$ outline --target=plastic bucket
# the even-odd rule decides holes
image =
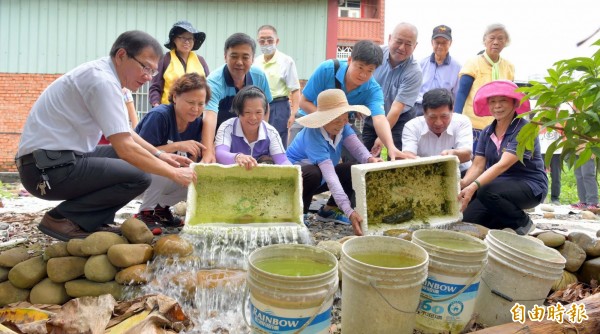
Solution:
[[[248,258],[248,268],[247,281],[250,297],[251,324],[254,333],[295,333],[299,332],[312,334],[328,333],[331,325],[331,312],[333,301],[333,296],[338,287],[338,263],[336,257],[328,251],[312,246],[305,245],[283,244],[263,247],[252,252]]]
[[[428,254],[422,247],[407,241],[392,237],[378,236],[365,236],[351,239],[345,242],[342,247],[341,263],[342,281],[342,329],[344,334],[385,333],[413,333],[415,322],[416,311],[419,303],[420,288],[427,276]]]
[[[559,252],[527,238],[508,232],[497,230],[490,230],[484,241],[489,246],[488,257],[488,263],[485,267],[481,279],[483,283],[476,304],[476,308],[479,314],[479,322],[488,326],[493,326],[511,322],[512,318],[511,308],[517,303],[523,305],[530,310],[535,304],[542,305],[554,281],[561,277],[566,261]]]
[[[419,308],[416,319],[416,328],[424,333],[460,333],[470,320],[473,313],[480,282],[480,276],[487,261],[488,246],[482,241],[466,234],[453,231],[426,229],[415,231],[412,236],[412,242],[424,248],[429,255],[428,277],[422,287]]]

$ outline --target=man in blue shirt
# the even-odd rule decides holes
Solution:
[[[224,49],[226,64],[210,73],[207,80],[211,90],[211,98],[208,102],[203,116],[202,143],[206,148],[202,153],[202,163],[216,163],[214,142],[216,130],[225,120],[236,116],[231,110],[232,101],[237,92],[246,85],[253,85],[259,87],[265,94],[269,103],[273,100],[265,73],[256,66],[252,66],[256,49],[256,43],[251,37],[243,33],[235,33],[226,40]]]
[[[350,105],[363,105],[369,108],[372,114],[365,121],[370,123],[379,137],[388,149],[388,153],[391,159],[406,157],[394,144],[389,124],[385,116],[383,94],[380,86],[373,77],[376,68],[381,65],[383,58],[381,48],[369,40],[358,41],[354,46],[350,57],[346,60],[339,60],[339,68],[335,72],[335,63],[332,59],[321,63],[308,80],[300,98],[300,106],[299,117],[315,112],[317,108],[317,96],[324,90],[336,88],[343,90]],[[292,142],[294,137],[299,132],[300,128],[296,123],[290,136]]]
[[[452,43],[451,28],[445,25],[441,25],[434,28],[431,42],[433,49],[433,53],[429,56],[421,60],[419,64],[423,73],[423,82],[414,108],[416,112],[416,116],[423,116],[423,111],[422,102],[424,94],[432,89],[443,88],[451,92],[453,98],[456,98],[456,94],[458,90],[458,75],[461,69],[461,65],[453,58],[449,54],[449,49]]]
[[[407,23],[400,23],[395,28],[388,41],[388,46],[382,47],[384,60],[383,65],[378,68],[373,75],[374,79],[382,86],[385,103],[385,112],[392,134],[395,146],[402,150],[402,131],[405,123],[414,118],[415,114],[413,107],[422,83],[422,74],[417,61],[412,57],[417,44],[418,31],[414,25]],[[374,154],[378,154],[381,148],[382,141],[374,129],[372,124],[366,120],[363,132],[363,141],[365,145]],[[389,149],[388,144],[382,143]]]

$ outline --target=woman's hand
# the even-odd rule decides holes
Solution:
[[[478,189],[478,187],[476,183],[471,183],[471,184],[467,186],[462,189],[458,196],[458,201],[461,203],[460,212],[463,212],[466,208],[470,202],[474,194]]]
[[[377,157],[370,157],[369,159],[368,157],[367,163],[370,163],[383,162],[383,160],[381,158]]]
[[[192,159],[192,160],[197,161],[199,157],[203,156],[202,155],[202,150],[205,150],[206,148],[204,145],[197,141],[193,140],[186,140],[188,141],[183,141],[177,142],[177,150],[183,152],[189,153]]]
[[[241,154],[237,154],[235,157],[235,161],[239,166],[244,167],[248,170],[250,170],[258,165],[257,161],[251,156],[249,155]]]
[[[353,211],[349,218],[352,224],[353,232],[354,230],[355,235],[360,236],[364,235],[363,234],[361,226],[362,220],[362,219],[359,214],[355,211]]]

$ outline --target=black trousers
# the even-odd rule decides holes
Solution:
[[[323,176],[320,169],[317,165],[302,165],[303,194],[302,194],[304,209],[304,213],[308,213],[313,195],[319,194],[329,190],[329,189],[326,183],[322,184]],[[344,191],[350,200],[353,208],[354,206],[354,192],[352,187],[351,172],[351,166],[355,163],[339,163],[335,168],[336,173]],[[337,205],[332,195],[328,200],[327,205],[332,206],[337,206]]]
[[[398,120],[394,126],[391,130],[393,141],[395,145],[398,150],[402,150],[402,135],[403,129],[406,123],[415,117],[416,111],[413,109],[405,113],[401,114]],[[371,117],[368,117],[365,122],[365,125],[363,130],[362,139],[365,146],[369,151],[373,148],[375,141],[378,137],[373,124]]]
[[[550,164],[551,182],[551,190],[550,192],[552,201],[559,200],[561,191],[561,181],[562,163],[560,159],[560,154],[553,154]],[[543,154],[542,157],[545,161],[545,154]]]
[[[92,232],[104,224],[113,224],[116,212],[147,189],[152,181],[150,176],[117,156],[112,146],[108,145],[100,145],[93,152],[77,157],[76,164],[53,169],[46,170],[51,188],[45,187],[46,194],[42,195],[37,187],[41,180],[41,172],[33,163],[19,167],[19,174],[24,188],[34,196],[42,199],[53,200],[64,200],[54,209],[60,214],[77,224],[85,231]]]
[[[499,180],[497,179],[489,184],[482,186],[475,194],[463,213],[463,221],[478,224],[495,229],[510,228],[514,229],[525,226],[530,220],[529,216],[522,210],[536,207],[541,201],[542,194],[535,196],[528,185],[522,181],[510,180]]]

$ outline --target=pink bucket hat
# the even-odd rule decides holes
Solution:
[[[488,98],[494,96],[504,96],[515,99],[519,102],[526,94],[514,91],[519,87],[514,83],[507,80],[497,80],[485,84],[479,88],[475,95],[473,105],[475,115],[482,117],[485,116],[491,116],[488,103]],[[525,100],[516,110],[517,114],[521,114],[531,110],[529,101]]]

